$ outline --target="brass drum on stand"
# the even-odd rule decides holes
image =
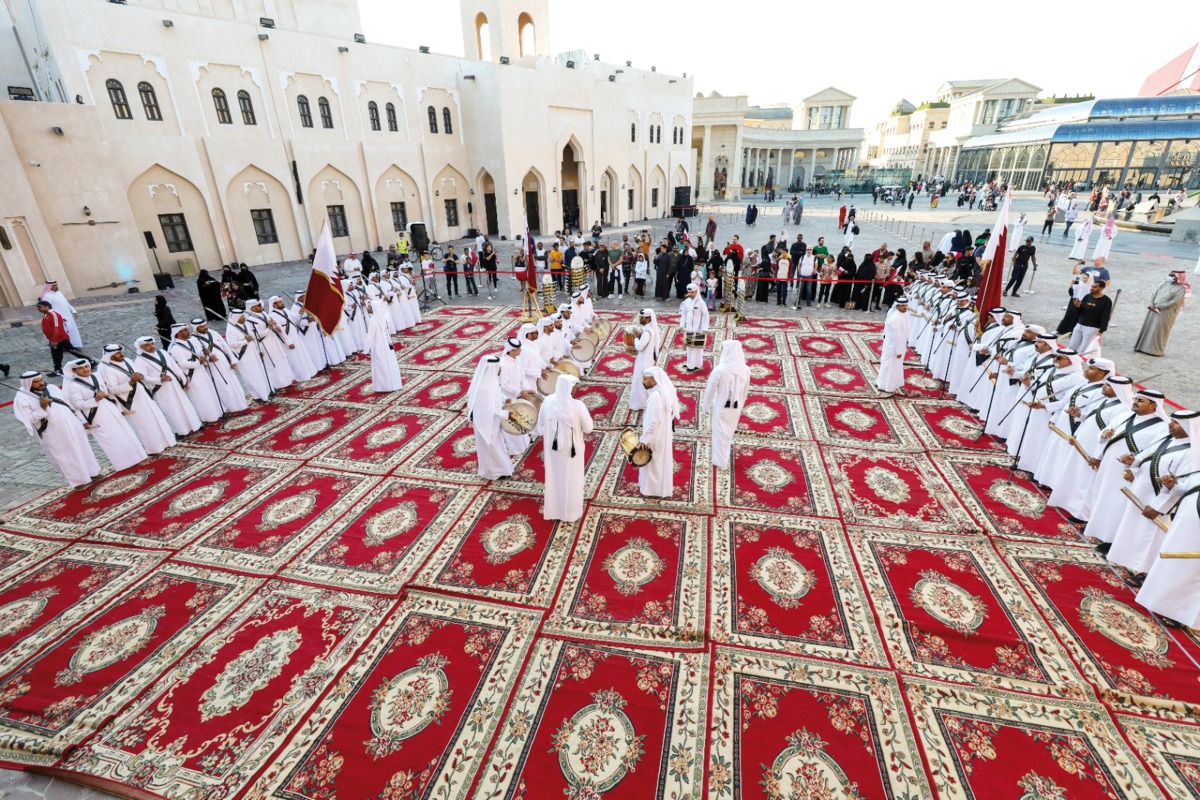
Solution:
[[[505,403],[503,409],[511,414],[511,418],[501,419],[500,426],[504,432],[514,435],[521,435],[528,434],[536,429],[540,408],[540,403],[536,404],[529,400],[522,398],[516,398]]]
[[[639,469],[649,464],[652,459],[652,450],[644,445],[639,446],[639,436],[633,428],[629,427],[622,431],[619,442],[621,448],[627,457],[628,463]]]
[[[570,283],[571,291],[574,291],[584,284],[585,280],[585,271],[583,259],[577,256],[572,259],[570,266]]]

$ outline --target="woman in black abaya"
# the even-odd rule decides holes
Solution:
[[[202,269],[198,272],[197,289],[202,305],[205,310],[206,319],[210,321],[223,320],[226,316],[226,308],[221,298],[222,290],[221,283],[206,270]]]

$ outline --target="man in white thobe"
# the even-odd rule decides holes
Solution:
[[[390,293],[382,281],[381,274],[377,272],[372,275],[366,286],[367,297],[370,304],[369,309],[372,316],[383,316],[389,336],[396,332],[387,298]]]
[[[483,357],[478,364],[468,395],[467,412],[473,425],[479,476],[489,480],[507,478],[513,474],[513,464],[500,427],[500,422],[508,417],[508,412],[504,410],[504,400],[500,388],[500,358],[494,355]]]
[[[908,310],[908,298],[902,296],[897,299],[886,315],[879,370],[875,384],[878,390],[887,394],[903,393],[903,388],[905,384],[904,359],[907,349],[909,319]]]
[[[1064,398],[1060,398],[1057,413],[1052,413],[1050,423],[1069,436],[1074,436],[1082,421],[1097,407],[1107,399],[1103,392],[1106,379],[1115,369],[1113,362],[1103,359],[1090,359],[1083,370],[1084,382],[1075,386]],[[1057,434],[1048,437],[1034,470],[1034,480],[1043,486],[1054,487],[1064,467],[1076,454],[1070,442]]]
[[[211,331],[205,319],[197,317],[191,320],[192,330],[191,339],[200,350],[200,358],[208,360],[222,407],[226,413],[235,413],[247,410],[248,404],[246,392],[237,376],[238,360],[225,339]]]
[[[536,323],[524,323],[518,333],[518,338],[521,342],[519,362],[521,367],[523,392],[537,392],[537,382],[541,374],[543,367],[539,342],[540,335]]]
[[[1177,476],[1186,475],[1197,469],[1193,439],[1194,434],[1200,433],[1200,412],[1180,409],[1171,415],[1167,433],[1140,454],[1129,468],[1125,478],[1129,489],[1140,501],[1158,514],[1174,505],[1177,499],[1174,493],[1179,487]],[[1126,506],[1107,556],[1109,561],[1139,574],[1145,574],[1153,566],[1166,533],[1152,519],[1130,502]]]
[[[541,317],[537,324],[540,332],[538,340],[540,359],[544,368],[548,368],[556,358],[554,342],[555,332],[554,321],[551,316]]]
[[[413,282],[412,274],[413,270],[412,264],[406,262],[401,267],[401,274],[399,282],[402,302],[407,303],[410,326],[421,323],[422,319],[418,293]]]
[[[701,403],[701,410],[709,413],[712,429],[712,462],[718,468],[724,469],[730,466],[732,444],[742,410],[746,403],[750,381],[750,373],[745,361],[742,343],[736,340],[727,340],[723,343],[720,361],[710,375]]]
[[[86,429],[90,432],[115,471],[127,469],[147,459],[148,454],[127,421],[115,398],[110,396],[101,378],[92,373],[90,362],[86,359],[78,359],[66,365],[71,378],[64,379],[63,392],[69,406],[74,410]]]
[[[1006,445],[1007,452],[1016,459],[1018,468],[1033,474],[1044,447],[1053,436],[1049,429],[1050,421],[1066,403],[1073,389],[1083,383],[1082,361],[1073,350],[1061,349],[1054,353],[1054,369],[1044,372],[1041,378],[1033,384],[1031,393],[1017,410],[1025,416],[1019,429],[1014,425]]]
[[[271,310],[269,319],[275,326],[275,330],[283,340],[285,356],[297,381],[302,382],[309,380],[317,374],[317,369],[310,359],[302,340],[302,335],[293,323],[287,312],[283,299],[278,296],[272,296],[269,301]]]
[[[678,401],[664,371],[657,367],[650,367],[643,372],[643,384],[648,392],[645,411],[642,417],[639,445],[647,447],[653,452],[650,462],[639,470],[639,490],[642,496],[670,498],[673,494],[673,434],[674,420],[678,414]]]
[[[184,437],[200,429],[201,421],[186,392],[182,370],[169,353],[159,350],[153,337],[147,336],[135,340],[138,355],[133,366],[136,371],[144,376],[143,382],[167,419],[176,437]]]
[[[686,343],[687,334],[707,334],[709,323],[709,313],[705,300],[700,296],[698,284],[690,283],[687,287],[687,295],[680,305],[680,329],[684,334]],[[683,368],[689,372],[699,371],[704,365],[704,348],[700,346],[686,346],[686,361]]]
[[[176,444],[176,439],[166,418],[143,382],[143,376],[135,371],[126,360],[122,345],[114,343],[105,346],[98,372],[107,389],[108,395],[116,400],[123,410],[127,421],[147,453],[151,455],[160,453]]]
[[[59,289],[58,282],[52,280],[47,283],[39,299],[49,302],[52,309],[63,317],[64,325],[69,337],[71,348],[78,349],[82,347],[82,341],[75,317],[76,310]]]
[[[272,391],[277,392],[292,385],[297,380],[286,355],[286,343],[275,322],[268,317],[264,310],[264,304],[260,301],[254,301],[245,317],[245,323],[247,330],[257,345],[266,365]]]
[[[520,338],[512,337],[507,340],[500,361],[500,387],[503,400],[508,401],[516,399],[522,395],[525,375],[521,359],[522,344]],[[513,434],[502,432],[509,453],[516,455],[523,454],[531,444],[530,434]]]
[[[1168,495],[1146,510],[1146,517],[1164,516],[1174,509],[1174,517],[1162,542],[1159,556],[1150,567],[1145,580],[1136,597],[1137,602],[1150,611],[1190,628],[1200,628],[1200,559],[1163,558],[1162,553],[1200,553],[1200,470],[1169,479],[1170,488]],[[1200,432],[1193,429],[1192,448],[1196,448]],[[1200,455],[1193,455],[1193,469],[1200,465]]]
[[[261,402],[269,400],[274,393],[266,358],[253,331],[246,322],[247,316],[244,311],[232,311],[226,329],[224,339],[229,349],[233,365],[240,365],[239,373],[252,397]]]
[[[545,399],[540,412],[543,434],[543,456],[546,482],[544,496],[543,519],[575,522],[583,516],[585,485],[585,466],[587,462],[584,437],[593,431],[592,417],[583,402],[572,397],[572,391],[579,381],[574,376],[564,375],[558,379],[554,393]]]
[[[296,339],[298,344],[302,346],[306,353],[311,364],[318,373],[324,370],[331,364],[328,352],[319,324],[303,307],[304,292],[295,292],[293,296],[294,302],[286,311],[288,318],[297,334]]]
[[[1101,454],[1105,441],[1101,437],[1111,424],[1121,424],[1131,412],[1133,391],[1131,379],[1111,374],[1106,380],[1103,392],[1104,399],[1080,423],[1075,434],[1076,441],[1086,458],[1072,447],[1072,456],[1066,461],[1047,501],[1047,505],[1063,509],[1072,519],[1081,522],[1086,521],[1090,514],[1090,502],[1091,490],[1096,474],[1092,464],[1093,456]]]
[[[20,389],[13,399],[14,416],[25,426],[30,436],[36,437],[44,454],[72,487],[80,487],[88,484],[100,474],[101,468],[95,457],[82,424],[66,401],[59,387],[48,385],[37,370],[21,373]]]
[[[1166,433],[1168,425],[1163,409],[1164,397],[1160,391],[1142,390],[1135,393],[1131,407],[1132,412],[1119,427],[1111,427],[1102,434],[1103,448],[1099,457],[1094,457],[1091,464],[1096,471],[1089,498],[1090,512],[1084,534],[1100,541],[1097,550],[1103,554],[1108,553],[1128,501],[1119,490],[1125,485],[1123,474],[1135,461],[1137,456]]]
[[[377,393],[393,392],[402,388],[403,382],[396,355],[390,338],[387,308],[380,307],[371,317],[368,340],[373,391]],[[383,303],[381,299],[374,303]]]
[[[659,333],[654,310],[648,308],[642,310],[638,319],[641,331],[633,346],[636,352],[629,403],[629,408],[634,411],[644,410],[646,406],[647,391],[642,380],[645,371],[656,364],[660,344]]]
[[[958,392],[955,397],[972,411],[978,412],[979,392],[985,388],[990,394],[991,382],[984,380],[985,373],[989,373],[995,362],[992,358],[1000,341],[1013,323],[1013,318],[1004,307],[996,307],[989,312],[991,321],[981,332],[979,337],[970,348],[970,352],[962,373]]]
[[[1041,378],[1043,373],[1052,370],[1054,366],[1053,348],[1057,340],[1052,334],[1034,333],[1033,347],[1017,351],[1000,376],[1008,375],[1002,404],[997,407],[1001,399],[999,395],[993,403],[986,422],[985,432],[996,438],[1008,439],[1014,430],[1019,434],[1029,407],[1022,404],[1032,395],[1033,387]],[[1038,326],[1030,326],[1025,333],[1038,330]]]
[[[178,324],[171,327],[172,339],[168,352],[179,368],[188,397],[202,422],[209,423],[220,420],[226,414],[216,384],[217,378],[210,363],[200,347],[191,338],[190,330],[187,325]]]

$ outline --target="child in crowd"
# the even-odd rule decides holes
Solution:
[[[645,295],[645,287],[649,272],[648,263],[644,254],[639,252],[634,266],[635,294],[640,297]]]
[[[718,281],[714,274],[708,278],[706,282],[707,291],[706,293],[708,310],[714,310],[716,302]]]
[[[818,296],[817,298],[818,308],[823,308],[828,305],[832,288],[837,279],[836,277],[837,273],[835,260],[832,255],[826,255],[824,260],[820,267],[818,275]]]

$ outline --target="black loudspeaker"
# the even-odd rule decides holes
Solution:
[[[174,285],[173,276],[169,274],[161,273],[155,273],[154,276],[157,290],[173,289]]]
[[[677,206],[688,206],[692,205],[691,200],[691,190],[690,186],[680,186],[675,188],[674,205]]]
[[[409,231],[410,245],[418,254],[427,251],[429,247],[430,241],[425,224],[419,222],[409,223]]]
[[[153,233],[152,231],[144,231],[144,235],[147,247],[150,249],[156,249],[156,244]]]

